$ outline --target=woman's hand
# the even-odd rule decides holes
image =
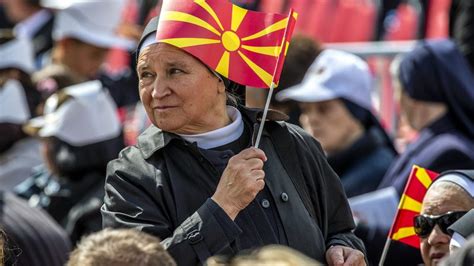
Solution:
[[[221,177],[215,193],[212,198],[229,216],[233,221],[238,214],[238,213],[248,205],[264,187],[265,183],[264,179],[265,175],[263,168],[264,163],[267,159],[265,154],[261,149],[253,148],[247,148],[231,158]]]
[[[326,258],[328,265],[341,266],[365,266],[366,264],[364,259],[364,255],[361,251],[347,247],[343,246],[331,246],[326,252]]]

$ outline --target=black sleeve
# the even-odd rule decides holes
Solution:
[[[333,245],[341,245],[350,247],[361,251],[365,254],[364,243],[351,232],[355,227],[351,211],[343,188],[339,178],[330,166],[319,142],[305,132],[300,128],[291,124],[289,127],[293,132],[300,150],[298,154],[302,156],[300,161],[306,161],[309,163],[303,165],[306,180],[309,190],[311,199],[317,215],[318,223],[325,234],[326,247],[328,248]],[[313,158],[313,161],[308,161],[309,157]]]
[[[210,256],[228,248],[230,244],[240,234],[241,230],[224,212],[219,206],[209,199],[195,212],[180,224],[174,225],[172,211],[174,207],[171,193],[165,182],[160,170],[156,169],[145,161],[137,149],[132,147],[121,152],[120,158],[109,163],[107,173],[104,204],[101,209],[103,220],[103,227],[118,227],[135,228],[160,237],[164,246],[179,265],[195,265],[203,262]]]

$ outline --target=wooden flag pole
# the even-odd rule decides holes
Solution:
[[[383,266],[388,252],[389,246],[390,248],[391,241],[390,234],[389,237],[387,239],[384,247],[383,252],[379,261],[379,266]]]
[[[258,132],[255,143],[255,148],[258,148],[260,143],[261,137],[266,119],[273,92],[275,87],[276,87],[275,80],[276,73],[278,69],[279,63],[282,58],[282,54],[287,47],[286,46],[286,38],[288,33],[290,21],[291,21],[294,11],[295,10],[291,9],[290,10],[288,17],[288,22],[282,40],[281,50],[275,66],[275,68],[272,77],[272,81],[270,86],[268,95],[266,101]]]

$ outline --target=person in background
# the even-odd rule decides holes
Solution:
[[[37,169],[33,175],[15,188],[16,193],[29,201],[30,205],[44,209],[67,230],[73,242],[77,241],[84,234],[100,230],[101,226],[100,207],[102,203],[104,192],[103,188],[105,171],[107,162],[116,156],[122,147],[121,130],[114,103],[110,96],[102,88],[100,81],[91,81],[60,89],[57,93],[49,97],[45,104],[43,116],[30,120],[24,129],[29,135],[40,137],[42,144],[42,153],[45,164]]]
[[[280,101],[290,100],[297,101],[302,111],[300,121],[304,129],[321,142],[322,146],[328,157],[328,161],[331,166],[340,177],[346,193],[350,197],[373,191],[377,188],[383,176],[395,157],[396,153],[391,141],[376,118],[372,113],[373,107],[371,100],[372,77],[367,64],[361,59],[351,54],[336,50],[326,49],[318,56],[307,72],[302,83],[280,92],[276,95],[276,99]]]
[[[474,1],[453,0],[450,11],[449,24],[449,34],[451,38],[455,41],[458,46],[460,51],[466,58],[470,65],[472,70],[474,71]]]
[[[17,197],[12,193],[5,191],[0,188],[0,231],[4,231],[3,253],[5,265],[26,266],[63,266],[67,260],[71,248],[71,244],[67,235],[63,229],[44,211],[38,208],[31,208],[26,201]],[[0,266],[2,264],[0,258]]]
[[[53,31],[53,37],[55,42],[51,54],[51,60],[50,64],[57,64],[66,66],[75,75],[83,80],[89,80],[100,79],[104,87],[108,89],[117,106],[124,106],[124,89],[121,85],[121,77],[116,77],[112,78],[103,74],[101,69],[108,53],[112,47],[116,47],[126,49],[130,49],[135,46],[135,41],[121,37],[117,33],[121,20],[121,14],[125,5],[125,0],[91,0],[89,1],[81,1],[72,3],[63,9],[57,10]],[[54,3],[54,0],[50,7],[62,7],[62,2]]]
[[[292,86],[299,84],[303,79],[307,71],[316,58],[322,51],[321,45],[312,39],[302,35],[297,35],[292,38],[287,54],[277,89],[278,92],[284,91]],[[291,101],[280,102],[275,99],[276,94],[273,94],[270,104],[270,108],[285,113],[290,117],[289,122],[293,124],[300,125],[299,119],[301,112],[296,101]],[[266,90],[259,90],[266,93]]]
[[[0,137],[0,189],[10,190],[15,186],[25,180],[31,172],[33,167],[42,163],[40,156],[39,143],[36,139],[30,138],[22,131],[22,127],[30,118],[35,116],[37,107],[40,101],[40,95],[35,89],[30,78],[30,74],[34,71],[33,52],[30,42],[23,39],[14,39],[9,36],[0,36]]]
[[[160,239],[151,235],[139,231],[134,229],[104,229],[104,230],[91,234],[81,239],[76,248],[71,252],[69,260],[66,265],[69,266],[127,266],[131,265],[138,266],[176,266],[176,263],[160,243]]]
[[[451,225],[462,217],[469,211],[474,208],[474,172],[448,171],[441,174],[429,187],[422,203],[420,214],[414,218],[414,228],[415,232],[420,238],[420,249],[424,265],[429,266],[438,265],[441,259],[449,254],[449,246],[451,238],[448,229]]]
[[[398,157],[390,167],[378,188],[393,186],[401,196],[413,164],[437,172],[441,172],[451,169],[474,169],[474,112],[474,73],[470,68],[467,62],[454,43],[448,40],[424,41],[405,56],[400,65],[399,74],[401,89],[400,104],[402,113],[406,118],[411,127],[419,132],[418,138],[407,147],[405,152]]]
[[[14,29],[16,37],[30,40],[33,46],[35,58],[35,67],[38,68],[41,66],[41,62],[52,47],[53,45],[52,32],[54,21],[54,14],[49,10],[42,7],[39,0],[4,0],[3,2],[4,10],[8,18],[15,24]]]

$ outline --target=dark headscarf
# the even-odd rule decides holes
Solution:
[[[458,50],[455,44],[449,40],[424,41],[416,47],[413,51],[407,54],[401,63],[400,68],[400,80],[404,90],[410,97],[416,100],[431,102],[444,103],[448,108],[448,113],[455,121],[463,131],[471,137],[474,137],[474,74],[471,70],[466,60]]]
[[[221,78],[224,83],[227,90],[233,94],[238,97],[239,102],[244,103],[245,101],[245,92],[246,90],[244,85],[239,84],[224,77],[216,72],[209,69],[210,71],[215,73]],[[139,52],[142,45],[146,38],[152,34],[156,34],[157,29],[158,25],[159,19],[158,17],[153,17],[146,26],[143,33],[137,46],[136,52],[136,62],[138,62]],[[206,67],[208,66],[203,63]]]

